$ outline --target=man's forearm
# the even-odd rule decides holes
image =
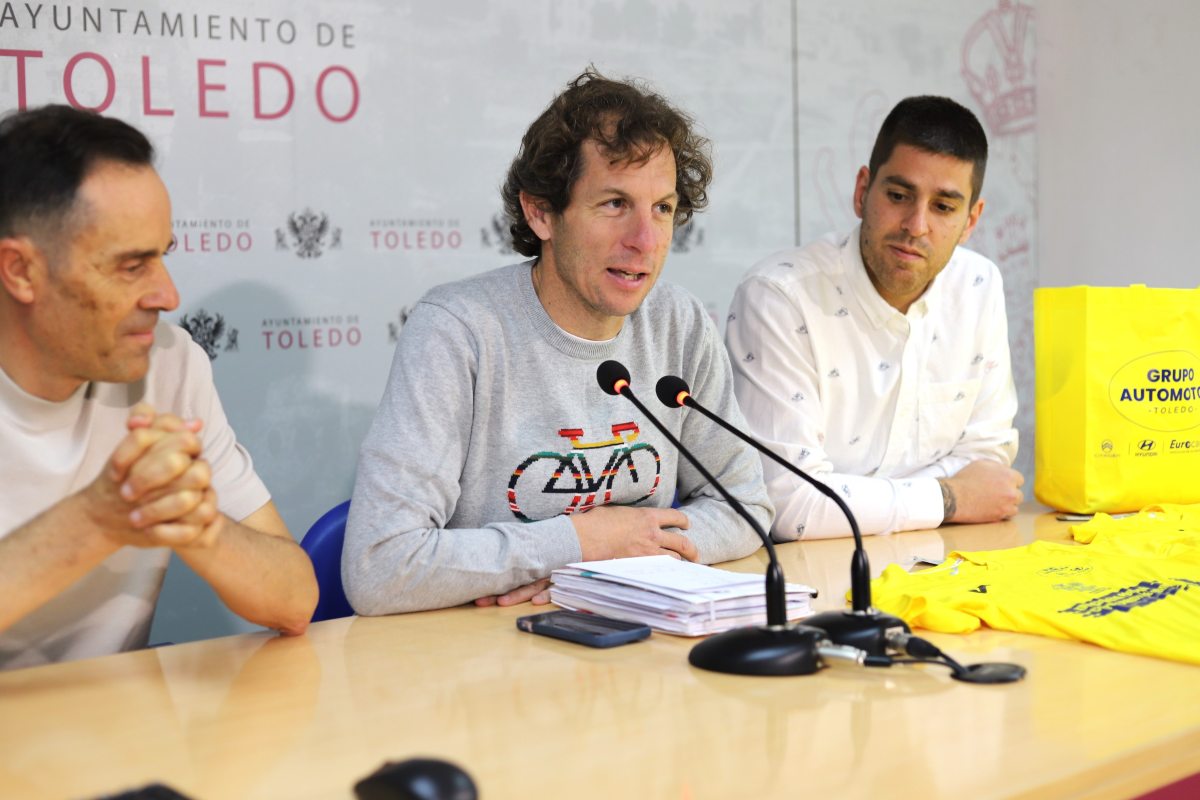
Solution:
[[[1007,519],[1016,514],[1023,497],[1019,487],[1025,482],[1020,473],[1000,463],[987,459],[980,459],[969,464],[952,477],[939,480],[943,498],[944,513],[943,523],[984,523]]]
[[[399,526],[411,518],[404,511],[374,506],[367,497],[356,491],[347,528],[343,560],[345,593],[358,614],[374,616],[450,607],[488,596],[498,595],[548,576],[552,570],[582,558],[580,543],[570,517],[562,515],[529,523],[509,521],[478,529],[450,529],[422,528],[391,534],[383,530],[387,520],[395,520]]]
[[[722,498],[701,497],[681,504],[679,509],[689,516],[690,528],[684,532],[695,544],[699,552],[700,563],[709,564],[738,559],[747,556],[763,546],[762,541],[747,522]],[[749,514],[757,520],[765,532],[770,532],[771,514],[763,505],[747,500],[743,504]]]
[[[304,633],[317,602],[318,592],[312,565],[307,555],[292,539],[261,532],[221,515],[222,529],[211,547],[179,547],[174,551],[210,585],[230,610],[252,623],[294,635]]]
[[[942,522],[942,498],[937,481],[931,478],[881,478],[841,473],[819,472],[813,470],[811,475],[837,492],[854,514],[863,536],[935,528]],[[773,532],[776,541],[843,537],[853,535],[848,522],[838,505],[801,479],[774,468],[775,474],[766,486],[776,505],[776,519]]]
[[[71,495],[0,539],[0,593],[5,599],[0,605],[0,632],[6,629],[65,590],[119,548],[118,544],[98,530],[83,510],[79,495]]]

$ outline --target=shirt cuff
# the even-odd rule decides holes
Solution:
[[[548,575],[551,571],[583,560],[581,545],[573,524],[568,516],[560,515],[543,521],[549,530],[541,532],[540,538],[544,539],[544,543],[539,543],[538,551],[542,562],[543,575]]]
[[[904,524],[903,530],[921,530],[937,528],[942,524],[944,517],[944,506],[940,484],[936,478],[920,478],[907,481],[911,485],[902,489],[907,520]]]

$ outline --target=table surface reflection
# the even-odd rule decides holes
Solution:
[[[1192,666],[1102,650],[1091,645],[988,630],[965,636],[929,636],[959,661],[1012,660],[1029,668],[1027,680],[1012,686],[962,686],[937,667],[870,670],[839,665],[807,677],[766,679],[716,675],[692,668],[685,661],[693,640],[656,634],[644,642],[611,650],[594,650],[516,631],[513,620],[532,608],[462,608],[385,618],[352,618],[315,624],[304,638],[251,634],[0,674],[0,798],[90,797],[160,780],[195,798],[349,798],[354,781],[386,761],[422,755],[449,759],[469,770],[486,798],[539,797],[603,798],[942,797],[1129,797],[1200,771],[1200,671]],[[1066,525],[1031,509],[1010,522],[870,538],[868,550],[874,569],[961,549],[991,549],[1066,537]],[[788,579],[818,586],[817,610],[838,607],[848,585],[849,541],[829,540],[779,546]],[[726,567],[759,572],[766,561],[763,551]]]

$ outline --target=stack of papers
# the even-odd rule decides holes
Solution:
[[[661,555],[575,563],[552,572],[551,601],[569,610],[586,611],[614,618],[645,623],[659,631],[688,636],[701,636],[738,627],[765,623],[764,576],[723,570]],[[793,621],[811,614],[810,599],[817,594],[811,587],[787,583],[787,617]]]

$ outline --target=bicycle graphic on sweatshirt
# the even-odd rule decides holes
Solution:
[[[560,514],[568,515],[611,502],[615,483],[624,469],[633,484],[650,484],[647,493],[628,503],[641,502],[654,494],[661,481],[661,456],[651,444],[637,441],[640,431],[635,422],[625,422],[611,425],[612,438],[594,442],[584,442],[582,428],[563,428],[557,433],[569,441],[572,449],[566,453],[543,451],[535,453],[524,460],[514,469],[507,488],[508,507],[519,520],[534,521],[521,510],[518,501],[518,484],[538,462],[552,462],[553,468],[541,491],[540,495],[569,495],[570,499]],[[613,447],[603,468],[598,474],[593,471],[588,459],[588,452]],[[648,476],[652,464],[653,468],[652,481]]]

